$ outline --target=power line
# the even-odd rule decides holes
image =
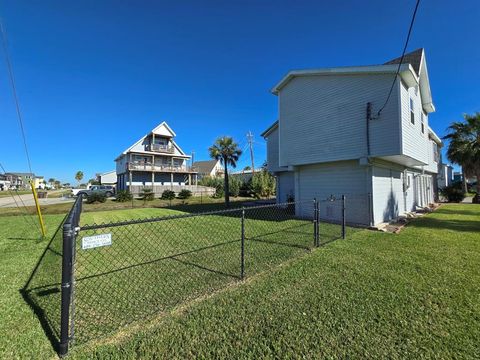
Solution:
[[[390,98],[400,70],[402,64],[404,59],[405,54],[409,41],[411,33],[414,23],[416,15],[420,2],[420,0],[417,0],[410,24],[407,36],[400,61],[397,68],[389,93],[386,100],[384,104],[380,109],[377,114],[377,118],[381,113],[388,103]]]
[[[2,42],[3,48],[5,55],[6,62],[13,95],[15,103],[18,120],[20,125],[23,142],[28,164],[29,169],[30,173],[34,174],[33,173],[26,139],[24,127],[22,114],[20,109],[20,105],[18,97],[16,88],[16,84],[14,76],[13,69],[10,57],[8,50],[6,32],[3,25],[3,22],[0,18],[0,30],[2,38]]]

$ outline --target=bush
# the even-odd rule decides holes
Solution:
[[[98,203],[105,203],[107,199],[107,198],[106,194],[98,192],[94,192],[87,196],[87,200],[85,201],[89,204]]]
[[[119,202],[125,202],[130,201],[133,199],[133,195],[127,190],[119,190],[116,196],[116,200]]]
[[[452,184],[452,185],[445,187],[444,188],[440,190],[441,195],[445,197],[446,198],[448,202],[460,202],[467,196],[464,192],[461,187],[456,184]]]
[[[201,179],[200,180],[198,184],[204,186],[211,187],[216,189],[215,194],[212,196],[215,198],[220,198],[224,196],[224,178],[222,177],[216,177],[206,176]]]
[[[257,199],[262,197],[267,198],[275,194],[275,189],[276,185],[275,183],[275,179],[267,170],[263,170],[259,172],[256,172],[252,178],[252,192]]]
[[[180,199],[187,199],[191,197],[192,197],[192,193],[191,191],[187,189],[184,189],[179,192],[178,197]]]
[[[181,199],[188,199],[192,197],[192,193],[191,191],[187,189],[184,189],[178,193],[178,198]]]
[[[171,200],[175,199],[175,192],[171,190],[164,190],[161,196],[161,199],[164,200]]]
[[[239,177],[235,176],[231,176],[230,178],[229,176],[229,191],[230,195],[234,197],[238,197],[239,196],[241,187],[243,183],[241,179]]]
[[[144,202],[145,203],[147,201],[153,201],[155,197],[154,194],[153,190],[149,188],[143,188],[141,194],[140,193],[140,197]]]

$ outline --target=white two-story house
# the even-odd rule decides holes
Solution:
[[[269,170],[277,176],[277,201],[281,203],[293,198],[299,202],[296,206],[297,215],[306,215],[311,211],[309,202],[314,198],[323,199],[344,194],[347,198],[347,221],[355,224],[374,225],[391,220],[402,214],[428,205],[434,201],[441,141],[429,125],[429,114],[435,111],[432,99],[424,50],[419,49],[405,56],[388,101],[379,115],[379,110],[384,106],[393,83],[400,59],[395,59],[382,65],[324,68],[320,69],[291,71],[276,84],[272,91],[278,97],[279,119],[262,134],[267,142],[267,161]],[[320,208],[321,216],[339,221],[340,211],[336,207]]]
[[[117,190],[128,190],[134,194],[139,194],[143,188],[151,188],[156,194],[160,194],[166,189],[170,189],[174,191],[179,191],[186,186],[196,184],[197,176],[197,172],[192,170],[188,163],[191,157],[184,152],[177,144],[174,140],[176,135],[166,122],[163,122],[141,138],[131,146],[124,151],[116,158]]]

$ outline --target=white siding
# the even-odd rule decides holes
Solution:
[[[372,103],[373,116],[384,103],[393,79],[391,74],[370,74],[366,75],[336,75],[297,77],[293,79],[279,92],[279,137],[280,145],[279,162],[280,166],[298,165],[360,158],[367,155],[366,130],[366,113],[367,101]],[[383,156],[399,154],[401,150],[400,142],[399,101],[390,101],[379,119],[370,121],[371,156]],[[391,99],[398,99],[398,87],[394,87]]]
[[[295,196],[294,172],[279,172],[276,178],[277,184],[277,193],[276,195],[277,203],[283,203],[287,202],[287,201],[290,196],[293,197]]]
[[[404,212],[405,203],[403,189],[403,172],[397,169],[379,167],[375,166],[373,169],[373,201],[374,223],[376,224],[389,221],[397,217]]]
[[[424,126],[424,132],[421,131],[421,117],[422,111],[420,91],[416,91],[413,87],[407,89],[403,82],[399,86],[401,94],[401,110],[402,132],[402,142],[403,146],[402,151],[403,154],[428,165],[429,158],[429,154],[428,150],[429,146],[428,129],[428,116],[425,115]],[[415,124],[411,124],[410,105],[410,97],[414,103]]]
[[[428,165],[424,167],[424,170],[434,174],[438,173],[438,168],[439,166],[437,161],[435,161],[435,143],[433,140],[429,140],[427,147],[428,163]]]
[[[126,172],[126,157],[127,156],[123,155],[118,159],[116,161],[116,172],[117,174],[121,174]]]
[[[283,171],[286,169],[279,167],[279,133],[278,128],[272,131],[271,131],[267,138],[267,159],[268,171],[273,172]]]
[[[368,168],[359,166],[357,161],[344,161],[332,163],[309,165],[296,168],[296,173],[298,189],[296,185],[296,195],[295,199],[302,203],[296,207],[298,216],[306,217],[310,216],[311,208],[310,202],[315,198],[321,201],[326,199],[333,195],[338,198],[344,193],[347,197],[347,210],[346,214],[347,222],[361,224],[369,225],[370,217],[369,199],[367,193],[367,182]],[[334,204],[330,204],[326,202],[321,202],[320,211],[320,217],[329,220],[336,221],[340,221],[341,217],[341,209],[338,201]]]

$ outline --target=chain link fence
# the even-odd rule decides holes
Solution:
[[[82,343],[105,336],[124,326],[169,310],[194,299],[211,294],[230,284],[267,270],[326,243],[346,236],[346,218],[348,200],[343,196],[331,197],[325,199],[291,203],[246,206],[239,208],[201,213],[183,213],[176,215],[154,218],[95,224],[79,224],[82,205],[81,198],[77,200],[46,251],[52,259],[46,273],[53,275],[51,279],[45,276],[41,282],[31,282],[25,292],[40,310],[49,308],[49,322],[59,343],[59,355],[65,355],[71,342]],[[53,291],[55,295],[49,297],[48,307],[42,301],[40,291]]]

